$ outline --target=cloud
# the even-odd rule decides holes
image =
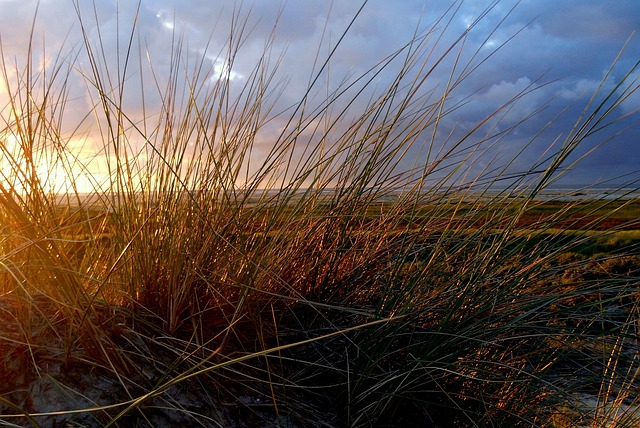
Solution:
[[[553,0],[529,0],[522,3],[519,13],[525,16],[538,16],[537,22],[544,26],[545,32],[559,38],[573,40],[585,38],[595,41],[612,41],[617,42],[625,39],[638,29],[638,16],[640,16],[640,2],[626,1],[604,2],[600,0],[582,0],[578,2],[560,2]]]
[[[565,87],[558,91],[558,95],[563,99],[569,101],[573,101],[587,97],[592,96],[601,84],[601,80],[581,79],[571,87]]]
[[[630,74],[625,82],[618,91],[618,95],[624,98],[621,105],[621,108],[624,113],[640,112],[640,70]]]
[[[526,76],[519,78],[515,81],[502,81],[497,84],[492,85],[481,97],[483,102],[487,102],[491,106],[499,107],[506,104],[531,90],[532,86],[532,80]]]
[[[311,82],[360,7],[360,3],[347,0],[320,2],[314,0],[225,2],[162,0],[141,0],[139,12],[137,2],[121,0],[80,1],[82,22],[104,72],[107,68],[114,89],[129,53],[129,68],[124,80],[123,105],[132,118],[154,117],[160,109],[163,89],[175,73],[175,58],[180,48],[180,84],[195,74],[199,65],[209,74],[202,84],[212,85],[227,74],[231,91],[238,94],[260,61],[281,65],[274,79],[282,93],[274,111],[281,112],[301,100]],[[504,111],[503,126],[515,123],[544,107],[535,120],[519,127],[518,141],[529,141],[536,133],[535,125],[542,126],[557,116],[558,110],[573,102],[577,104],[551,126],[548,133],[570,129],[585,100],[589,98],[633,30],[640,30],[640,4],[637,0],[561,2],[554,0],[505,0],[499,1],[438,66],[432,70],[421,93],[442,93],[459,53],[458,73],[471,60],[470,67],[480,66],[451,94],[451,101],[471,101],[446,120],[459,127],[471,126],[531,88],[537,88]],[[324,97],[362,74],[409,41],[415,32],[434,31],[426,38],[419,58],[429,70],[493,1],[440,2],[370,0],[334,53],[330,64],[311,92],[311,99],[320,104]],[[36,12],[33,51],[38,68],[49,70],[71,62],[73,79],[68,81],[69,99],[67,107],[74,118],[83,117],[96,103],[86,96],[93,91],[79,73],[91,74],[83,48],[80,25],[71,1],[4,0],[0,2],[0,37],[9,69],[14,62],[23,67],[30,29]],[[403,65],[400,60],[378,74],[365,94],[351,106],[354,114],[362,110],[371,94],[391,84]],[[635,38],[629,45],[605,90],[611,90],[616,79],[640,57],[640,45]],[[621,104],[621,113],[629,113],[639,108],[637,91]],[[239,46],[231,71],[226,69],[229,40]],[[128,46],[134,21],[137,27],[130,53]],[[0,110],[6,103],[6,92],[0,87]],[[632,168],[631,162],[620,157],[620,167]],[[504,142],[513,148],[519,142]]]

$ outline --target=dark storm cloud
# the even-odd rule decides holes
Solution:
[[[431,63],[491,6],[485,17],[472,28],[464,42],[431,75],[423,90],[443,89],[458,49],[462,49],[462,64],[474,57],[472,65],[492,55],[451,93],[451,103],[463,100],[469,103],[442,121],[445,128],[462,134],[465,128],[483,119],[525,92],[530,92],[499,115],[501,122],[488,124],[502,131],[532,114],[537,113],[494,147],[506,157],[530,144],[519,164],[524,168],[537,159],[550,142],[566,135],[631,34],[640,29],[640,2],[633,0],[606,2],[598,0],[507,0],[496,3],[488,0],[469,0],[465,2],[370,0],[331,59],[330,73],[321,80],[332,91],[343,81],[359,76],[383,58],[403,46],[417,31],[434,30],[424,54],[437,42]],[[141,114],[144,100],[146,114],[150,114],[160,97],[148,88],[140,89],[140,79],[151,79],[151,67],[158,77],[167,76],[171,67],[170,51],[177,37],[183,39],[183,51],[192,65],[204,56],[204,65],[212,70],[214,78],[224,71],[224,55],[231,31],[237,32],[247,16],[243,42],[230,75],[232,85],[241,85],[264,54],[267,41],[274,58],[283,55],[278,80],[285,83],[277,109],[284,110],[300,99],[322,62],[336,43],[361,5],[357,2],[342,0],[319,2],[314,0],[233,2],[202,0],[142,0],[138,11],[137,2],[105,0],[79,1],[87,36],[94,42],[100,37],[105,51],[105,66],[115,67],[118,49],[122,61],[136,12],[138,34],[133,56],[152,62],[131,74],[127,82],[125,107]],[[45,40],[50,55],[65,46],[71,50],[80,44],[79,24],[72,1],[41,0],[36,25],[36,41]],[[632,129],[594,154],[579,174],[581,180],[589,181],[614,170],[620,173],[638,169],[638,129]],[[0,33],[6,58],[18,58],[24,54],[37,1],[0,0]],[[612,90],[628,69],[640,58],[640,43],[635,35],[603,88]],[[397,64],[377,76],[375,87],[385,87],[397,73]],[[619,114],[631,113],[640,106],[637,92],[620,106]],[[585,151],[609,135],[605,133],[585,147]],[[73,86],[79,95],[86,90],[80,82]],[[546,126],[538,141],[531,141],[538,130]],[[314,94],[320,97],[324,89],[320,86]],[[276,122],[271,124],[273,134],[278,131]],[[608,132],[615,133],[620,129],[613,125]],[[46,67],[47,59],[41,57],[42,66]],[[563,108],[566,113],[554,120]]]

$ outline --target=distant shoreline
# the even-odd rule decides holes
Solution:
[[[640,199],[640,187],[608,187],[590,186],[586,187],[570,186],[555,186],[541,190],[534,199],[547,201],[603,200],[628,199]],[[104,192],[95,192],[91,193],[61,193],[57,195],[60,203],[68,199],[75,202],[89,203],[112,199],[116,194]],[[474,194],[482,194],[490,198],[501,194],[515,198],[528,196],[529,192],[525,191],[519,192],[512,189],[496,189],[451,191],[451,195],[464,194],[470,196]],[[379,199],[389,202],[406,192],[400,189],[382,191]],[[282,189],[257,189],[250,199],[267,196],[276,196]],[[330,197],[333,189],[324,189],[317,193],[325,197]],[[293,192],[293,196],[301,196],[310,189],[303,188]],[[237,189],[237,195],[241,195],[243,190]]]

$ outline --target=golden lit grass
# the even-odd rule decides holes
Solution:
[[[72,189],[61,196],[48,191],[38,167],[43,159],[75,159],[62,129],[69,58],[59,57],[53,74],[43,75],[28,65],[18,82],[9,81],[6,62],[2,70],[11,99],[3,124],[18,144],[2,152],[6,165],[0,184],[0,318],[6,327],[1,333],[2,421],[34,424],[155,425],[201,422],[210,426],[240,419],[249,424],[410,425],[432,421],[440,425],[548,425],[590,415],[575,402],[576,393],[596,397],[605,409],[631,409],[637,390],[638,261],[632,257],[638,232],[624,229],[638,209],[634,201],[539,202],[536,198],[585,138],[606,127],[621,101],[638,87],[600,89],[562,145],[548,160],[513,176],[513,189],[490,193],[484,185],[500,183],[504,169],[469,180],[476,152],[492,141],[481,126],[500,117],[501,109],[483,120],[458,142],[439,136],[438,125],[453,109],[446,101],[473,69],[471,63],[452,66],[449,84],[438,94],[426,86],[431,74],[462,49],[465,34],[442,55],[430,34],[453,17],[446,15],[431,30],[318,102],[307,97],[319,80],[315,78],[266,153],[255,159],[257,135],[273,116],[276,61],[259,63],[239,89],[221,77],[212,85],[205,61],[185,66],[179,44],[173,47],[169,80],[153,82],[162,102],[158,115],[133,118],[120,101],[127,82],[109,80],[107,56],[86,36],[83,47],[89,66],[82,74],[93,104],[94,122],[109,160],[109,182],[84,199]],[[244,38],[245,20],[233,17],[226,60],[228,74]],[[379,71],[396,67],[396,80],[355,108]],[[398,170],[402,158],[415,149],[432,155],[409,171]],[[616,246],[617,254],[585,253],[585,245]],[[131,43],[125,67],[144,67]],[[465,175],[467,187],[454,185]],[[321,77],[330,56],[314,77]],[[623,219],[611,228],[610,219]]]

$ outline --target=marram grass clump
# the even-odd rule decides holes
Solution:
[[[639,291],[637,201],[630,199],[583,201],[542,201],[537,197],[562,169],[574,150],[604,127],[611,113],[638,84],[598,95],[558,149],[545,161],[515,174],[506,168],[485,168],[472,179],[475,155],[493,140],[482,126],[501,117],[500,108],[455,142],[438,134],[438,125],[454,109],[447,103],[463,79],[471,79],[469,64],[454,63],[447,88],[429,88],[430,77],[461,51],[466,33],[444,51],[431,37],[438,25],[319,101],[311,98],[332,57],[317,57],[321,67],[265,153],[260,138],[276,113],[277,73],[268,60],[258,64],[239,89],[222,76],[214,79],[204,60],[194,66],[183,61],[180,42],[173,47],[169,80],[152,82],[162,103],[158,111],[138,119],[122,102],[128,74],[153,65],[136,56],[134,24],[126,61],[112,74],[103,49],[86,34],[81,52],[59,58],[48,75],[32,66],[33,57],[14,82],[5,58],[1,66],[10,101],[3,111],[2,178],[0,182],[0,343],[0,420],[8,425],[59,426],[491,426],[632,426],[640,420],[637,404]],[[74,178],[94,168],[73,151],[75,134],[65,135],[69,77],[79,68],[93,106],[76,131],[91,125],[108,170],[90,181],[89,195]],[[230,72],[244,38],[244,21],[237,15],[231,26],[225,71]],[[396,79],[384,90],[372,87],[377,72],[397,69]],[[416,149],[431,154],[408,169],[401,168]],[[65,190],[51,188],[53,172],[69,177]],[[511,188],[495,190],[508,174]],[[87,58],[83,69],[73,59]]]

